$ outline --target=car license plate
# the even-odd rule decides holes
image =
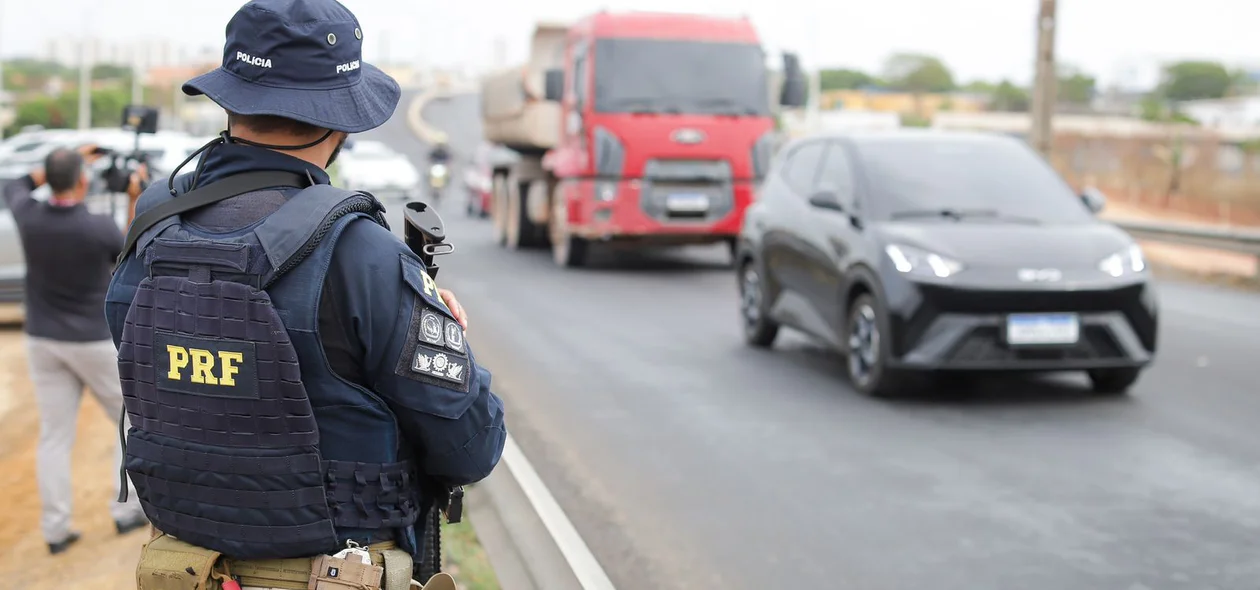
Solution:
[[[702,194],[685,193],[687,194],[673,194],[668,196],[666,203],[667,209],[673,212],[682,212],[691,213],[708,211],[710,205],[709,196]]]
[[[1077,343],[1080,336],[1079,318],[1074,314],[1017,314],[1008,316],[1006,334],[1008,343],[1012,345],[1064,345]]]

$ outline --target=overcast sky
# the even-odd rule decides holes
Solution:
[[[344,0],[364,25],[367,60],[379,59],[386,49],[395,60],[420,60],[439,65],[467,64],[480,67],[493,63],[495,37],[504,37],[511,60],[523,58],[534,19],[573,19],[602,8],[749,14],[770,49],[795,49],[809,62],[877,70],[890,52],[921,51],[940,55],[962,80],[1010,78],[1024,83],[1031,78],[1037,0],[636,0]],[[1260,43],[1256,40],[1260,17],[1260,0],[1198,0],[1191,2],[1148,0],[1060,0],[1059,54],[1061,61],[1077,64],[1108,82],[1131,80],[1144,84],[1153,75],[1152,64],[1163,58],[1203,57],[1260,65]],[[0,0],[0,55],[41,54],[49,37],[90,34],[113,40],[141,37],[165,37],[190,46],[222,46],[224,25],[241,3],[231,0]]]

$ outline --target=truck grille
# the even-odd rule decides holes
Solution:
[[[664,222],[702,223],[718,220],[729,214],[734,209],[733,176],[729,162],[717,160],[650,160],[645,166],[640,203],[641,208],[647,215]]]

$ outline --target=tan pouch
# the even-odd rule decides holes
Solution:
[[[348,588],[359,590],[381,590],[381,584],[384,568],[362,562],[358,560],[349,560],[326,555],[322,555],[313,559],[309,581],[308,590],[344,590]]]
[[[307,590],[312,572],[312,558],[295,558],[292,559],[242,560],[227,560],[226,565],[242,587],[249,587],[288,590]]]
[[[137,569],[137,590],[222,590],[219,582],[212,577],[212,572],[221,555],[219,552],[195,546],[164,534],[160,534],[144,545]]]

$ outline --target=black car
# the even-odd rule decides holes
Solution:
[[[745,339],[754,346],[770,347],[782,325],[815,335],[847,355],[848,374],[857,390],[874,395],[895,393],[922,376],[955,371],[1086,371],[1097,393],[1124,394],[1156,352],[1157,302],[1141,250],[1125,232],[1094,217],[1104,204],[1096,191],[1077,196],[1059,175],[1022,141],[1005,136],[941,132],[922,130],[812,137],[791,143],[780,152],[745,219],[737,255]]]

